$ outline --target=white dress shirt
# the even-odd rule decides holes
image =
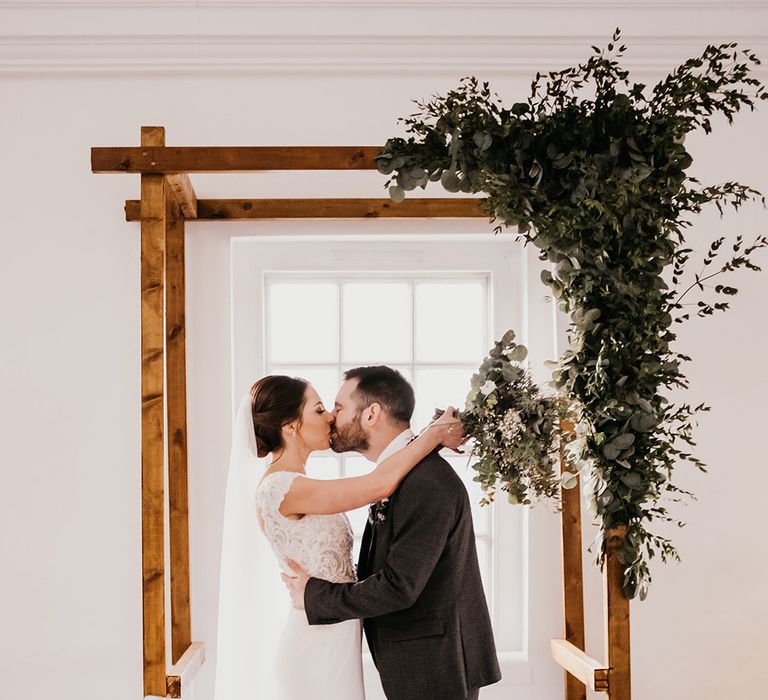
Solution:
[[[383,450],[376,461],[377,466],[387,458],[407,445],[415,435],[411,429],[407,428],[390,442],[388,446]]]

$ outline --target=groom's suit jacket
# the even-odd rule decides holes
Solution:
[[[501,676],[477,559],[470,503],[466,489],[453,468],[435,450],[410,471],[388,501],[385,520],[365,527],[358,561],[358,583],[334,583],[314,578],[308,580],[304,601],[309,624],[332,624],[348,619],[363,618],[366,636],[388,700],[464,700],[470,690],[497,682]]]

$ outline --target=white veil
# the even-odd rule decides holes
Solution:
[[[280,578],[278,565],[274,553],[258,526],[255,507],[255,489],[268,462],[257,456],[251,409],[251,398],[249,392],[241,401],[234,421],[224,513],[221,560],[215,687],[213,700],[272,700],[276,695],[274,673],[274,652],[290,606],[288,595]]]

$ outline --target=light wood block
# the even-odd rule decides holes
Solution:
[[[591,690],[601,692],[608,691],[608,670],[604,664],[586,655],[583,651],[564,639],[552,639],[551,644],[551,652],[553,659],[571,675],[579,681],[583,688],[587,687]]]
[[[166,679],[166,696],[172,698],[184,698],[184,692],[189,688],[191,682],[205,661],[205,648],[203,643],[197,642],[190,644],[176,664],[172,666]]]

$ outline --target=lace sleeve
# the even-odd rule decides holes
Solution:
[[[285,521],[287,519],[278,511],[295,478],[304,475],[300,472],[278,471],[265,476],[256,491],[256,506],[263,519],[267,533],[274,530],[275,525]]]

